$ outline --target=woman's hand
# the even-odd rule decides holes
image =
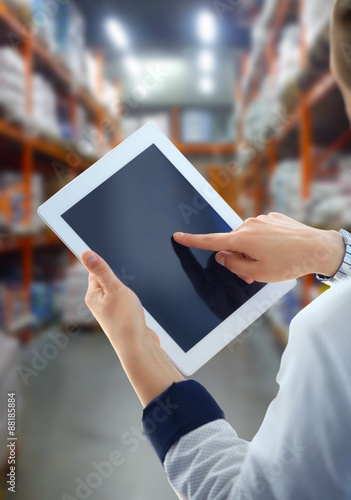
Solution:
[[[345,253],[345,245],[342,237],[337,231],[324,231],[307,226],[279,213],[269,213],[271,214],[248,219],[238,228],[229,233],[198,235],[175,233],[174,238],[177,242],[186,246],[217,251],[216,261],[249,283],[254,281],[263,282],[279,282],[300,277],[307,274],[314,273],[332,277],[338,270],[343,260]]]
[[[117,354],[127,375],[144,406],[164,391],[174,382],[185,380],[166,356],[160,345],[157,335],[146,325],[144,312],[141,304],[134,292],[127,287],[119,280],[105,261],[94,252],[89,251],[82,254],[82,261],[89,272],[89,285],[85,300],[87,305],[109,339]]]

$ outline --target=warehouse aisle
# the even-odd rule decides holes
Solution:
[[[129,384],[110,344],[102,334],[82,334],[75,339],[71,339],[69,345],[36,376],[31,377],[25,391],[24,414],[34,416],[22,423],[22,443],[19,469],[18,500],[69,500],[81,498],[96,500],[170,500],[176,498],[152,450],[142,439],[140,432],[141,406]],[[240,436],[249,439],[253,437],[277,388],[275,377],[278,369],[280,356],[267,327],[253,328],[242,343],[236,343],[234,350],[227,348],[198,372],[194,378],[203,383],[223,408],[230,423],[235,426]],[[98,465],[109,460],[110,453],[116,451],[119,466],[104,466],[105,479],[96,474]],[[46,335],[29,348],[40,352],[51,341]],[[32,351],[22,363],[28,367],[34,353]],[[81,485],[79,495],[75,492],[77,484]],[[89,480],[94,487],[85,486]]]

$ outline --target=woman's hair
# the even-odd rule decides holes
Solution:
[[[344,85],[351,89],[351,0],[335,0],[333,14],[331,29],[331,48],[332,64],[334,69]]]

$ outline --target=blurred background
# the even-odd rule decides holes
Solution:
[[[243,219],[276,210],[311,225],[327,229],[351,229],[351,138],[342,98],[329,69],[329,23],[333,0],[118,0],[0,0],[0,424],[1,500],[8,497],[6,393],[17,392],[16,498],[23,500],[85,499],[166,500],[176,498],[157,459],[141,434],[141,407],[113,351],[85,305],[86,270],[35,213],[40,204],[145,123],[153,122],[162,130]],[[194,375],[214,396],[241,437],[251,440],[277,390],[275,379],[293,315],[325,290],[312,276],[305,279],[279,304]],[[117,466],[109,459],[114,451],[119,457]]]

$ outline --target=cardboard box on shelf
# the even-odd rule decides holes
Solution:
[[[20,234],[39,230],[44,224],[41,219],[37,217],[36,210],[44,202],[43,193],[43,178],[40,174],[34,173],[31,180],[31,211],[29,214],[26,208],[26,191],[22,174],[15,173],[10,171],[5,171],[0,174],[0,211],[1,217],[6,225],[10,228],[12,233],[16,234]]]
[[[18,319],[27,316],[27,298],[22,283],[14,278],[4,282],[0,283],[0,328],[4,330],[11,330],[13,326]]]

